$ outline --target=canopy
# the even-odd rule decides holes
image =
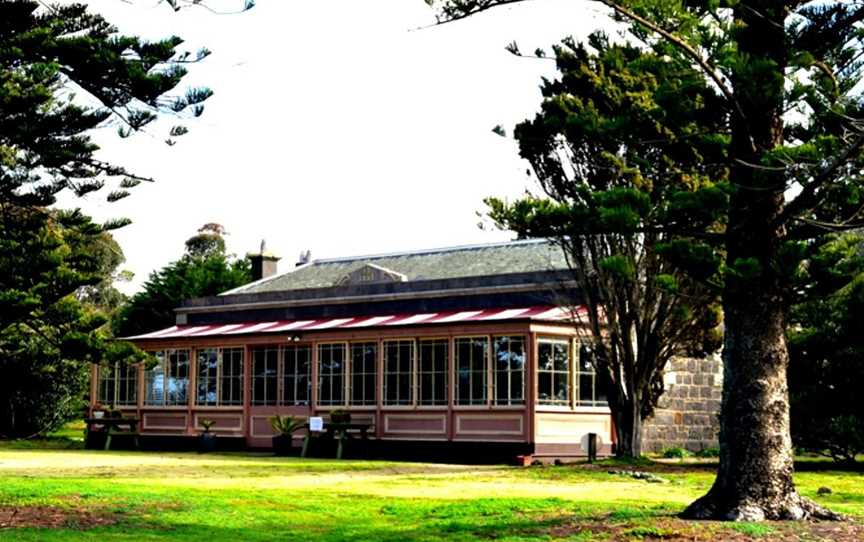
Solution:
[[[542,306],[538,307],[476,310],[392,315],[333,318],[310,320],[291,320],[205,325],[196,325],[174,326],[146,334],[125,338],[128,339],[170,339],[175,338],[225,336],[339,329],[346,329],[474,322],[485,322],[514,320],[565,321],[585,312],[585,307],[572,308]]]

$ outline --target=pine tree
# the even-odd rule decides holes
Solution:
[[[794,294],[793,278],[807,247],[826,234],[861,224],[864,147],[860,90],[864,5],[857,1],[699,0],[686,2],[658,0],[596,0],[610,9],[614,18],[630,23],[630,34],[648,55],[655,55],[696,68],[721,98],[727,122],[712,133],[727,140],[728,201],[723,210],[722,242],[714,249],[722,262],[717,269],[724,314],[724,382],[720,436],[720,465],[713,488],[684,512],[684,517],[748,520],[837,517],[798,495],[794,485],[786,370],[789,359],[785,335],[787,311]],[[440,6],[441,21],[451,21],[518,0],[445,0]],[[693,228],[691,246],[700,246],[699,239],[711,229]],[[658,229],[672,226],[660,219]]]

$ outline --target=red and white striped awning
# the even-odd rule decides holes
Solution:
[[[527,308],[475,310],[379,316],[371,316],[309,320],[293,320],[232,324],[174,326],[161,330],[125,339],[167,339],[191,337],[230,336],[236,335],[327,330],[419,325],[517,320],[564,321],[584,312],[584,307],[572,308],[543,306]]]

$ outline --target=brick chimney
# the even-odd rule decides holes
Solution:
[[[275,275],[278,269],[278,262],[280,258],[266,250],[266,242],[262,240],[259,253],[248,253],[246,257],[250,260],[251,266],[252,281],[255,281]]]

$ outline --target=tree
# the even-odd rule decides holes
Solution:
[[[864,3],[839,1],[763,0],[669,2],[664,0],[596,0],[611,9],[615,18],[629,23],[630,35],[645,52],[697,68],[721,96],[727,121],[715,136],[728,139],[729,199],[723,213],[722,243],[715,252],[723,258],[716,274],[721,287],[724,318],[724,384],[720,429],[720,464],[713,488],[684,511],[684,517],[738,520],[833,518],[838,516],[799,496],[794,485],[786,369],[789,361],[785,332],[794,274],[808,246],[828,232],[851,228],[861,221],[864,132],[861,127],[862,22],[864,18]],[[445,0],[440,7],[441,21],[451,21],[518,0]],[[695,227],[692,236],[711,232]],[[660,220],[658,229],[670,227]]]
[[[40,299],[29,298],[27,313],[0,329],[0,436],[7,438],[28,437],[46,433],[60,426],[77,413],[88,385],[91,363],[135,362],[143,359],[142,354],[129,344],[112,341],[107,324],[113,309],[114,295],[96,295],[109,289],[105,285],[123,258],[115,252],[116,244],[103,229],[76,211],[51,211],[47,225],[27,238],[20,251],[0,251],[0,262],[6,278],[12,277],[31,286],[27,291],[42,294]],[[41,256],[39,268],[24,267],[35,262],[29,251]],[[4,239],[6,245],[13,245],[17,239]],[[75,284],[80,285],[77,291],[67,292]],[[40,216],[36,224],[42,224],[44,217]],[[29,213],[25,210],[19,210],[21,216]]]
[[[198,116],[211,92],[206,89],[192,89],[180,95],[172,95],[187,71],[183,65],[203,59],[209,52],[179,53],[180,37],[151,43],[117,34],[116,29],[81,4],[51,5],[29,0],[0,0],[0,362],[4,375],[2,433],[17,436],[48,429],[65,419],[83,374],[93,361],[138,360],[136,351],[127,345],[107,341],[106,317],[93,304],[118,302],[98,297],[113,294],[103,286],[116,262],[106,251],[106,232],[129,222],[120,218],[99,226],[79,212],[51,210],[58,193],[66,189],[81,197],[112,186],[105,199],[114,202],[127,196],[130,189],[146,179],[95,157],[98,148],[87,134],[94,128],[115,125],[123,138],[147,127],[161,114]],[[177,137],[187,130],[178,124],[169,130],[169,138]]]
[[[829,238],[824,244],[814,247],[800,278],[799,298],[791,310],[789,335],[790,351],[789,377],[792,437],[794,445],[828,455],[838,461],[854,464],[856,455],[864,453],[864,404],[860,397],[860,383],[864,378],[864,338],[861,334],[861,323],[864,318],[864,235],[848,233]]]
[[[186,253],[178,260],[151,274],[142,291],[134,295],[128,304],[122,308],[115,324],[115,331],[118,336],[125,337],[152,331],[173,325],[175,321],[174,309],[185,299],[214,295],[238,287],[251,281],[251,268],[248,260],[227,255],[223,238],[224,228],[216,224],[207,224],[199,230],[199,234],[186,241]],[[207,243],[200,243],[203,235]]]
[[[723,203],[727,195],[715,185],[726,178],[725,158],[726,141],[712,136],[725,123],[719,96],[687,63],[673,63],[632,46],[614,45],[602,34],[593,34],[587,48],[568,39],[554,50],[561,79],[543,82],[543,112],[516,127],[521,156],[530,162],[546,197],[529,197],[513,203],[490,198],[491,217],[501,226],[523,236],[552,238],[562,247],[581,294],[579,301],[587,306],[587,335],[592,345],[594,367],[605,389],[614,421],[617,454],[622,457],[639,457],[642,452],[642,421],[652,414],[663,389],[663,369],[674,354],[697,355],[717,350],[718,322],[717,291],[694,280],[675,266],[683,250],[693,259],[693,239],[652,227],[659,220],[670,221],[685,208],[699,207],[707,197]],[[709,247],[703,275],[692,265],[692,273],[705,280],[714,274],[718,263]],[[708,212],[700,219],[708,225],[718,223],[718,214]]]

